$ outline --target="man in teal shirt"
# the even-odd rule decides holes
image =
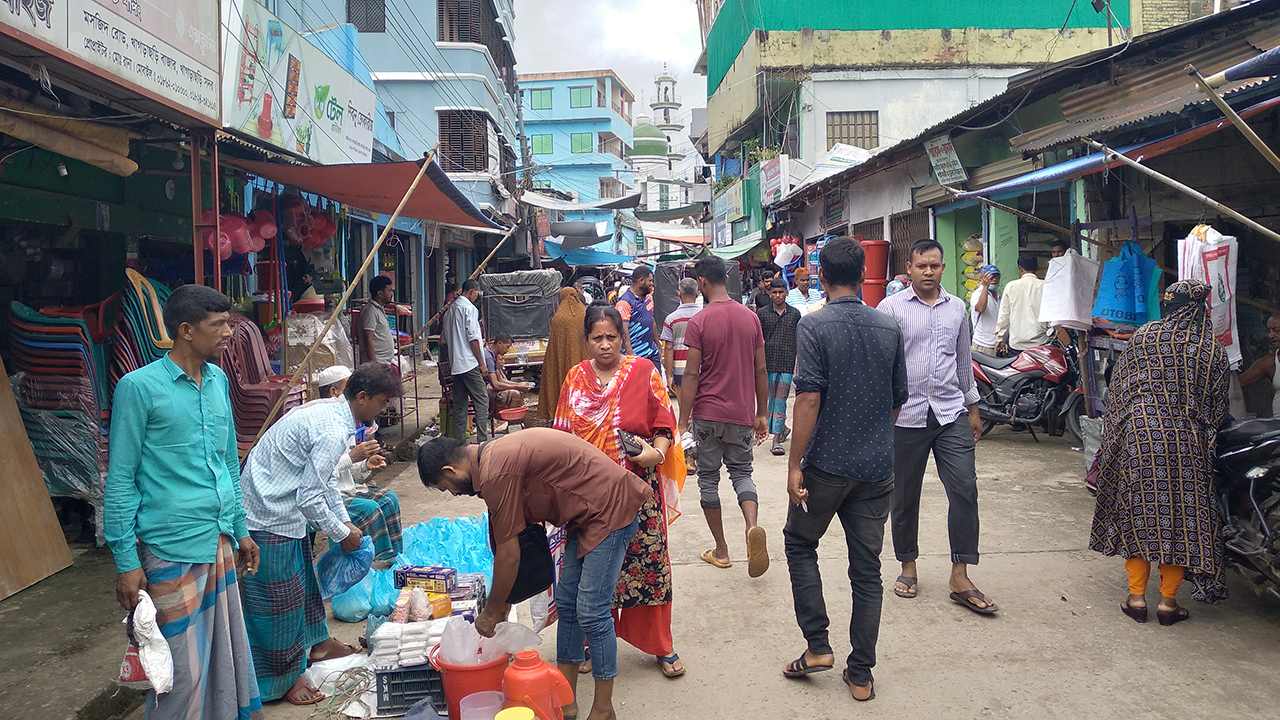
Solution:
[[[226,374],[215,364],[231,338],[228,299],[209,287],[190,285],[176,289],[165,304],[162,316],[174,346],[167,356],[122,378],[114,392],[104,513],[104,534],[118,569],[117,599],[129,611],[139,602],[139,590],[147,590],[157,609],[157,620],[173,656],[174,682],[170,693],[148,696],[149,720],[197,717],[212,720],[262,717],[262,706],[248,644],[237,581],[233,542],[238,546],[245,573],[256,573],[260,554],[247,529],[241,498],[236,437]]]

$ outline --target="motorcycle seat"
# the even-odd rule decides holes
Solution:
[[[1265,439],[1280,435],[1280,419],[1272,418],[1258,418],[1232,424],[1220,432],[1218,440],[1220,447],[1226,449],[1242,447],[1255,444]]]
[[[1007,368],[1016,360],[1016,356],[1007,358],[999,358],[979,352],[975,351],[972,354],[973,359],[978,362],[981,366],[998,370]]]

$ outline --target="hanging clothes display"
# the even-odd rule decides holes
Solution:
[[[1239,250],[1236,237],[1223,235],[1208,225],[1197,225],[1187,237],[1178,242],[1179,257],[1178,268],[1179,280],[1200,280],[1210,285],[1213,290],[1209,302],[1215,336],[1227,351],[1228,361],[1233,368],[1238,368],[1243,361],[1237,324],[1236,301],[1236,274]]]

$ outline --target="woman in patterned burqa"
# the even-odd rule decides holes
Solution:
[[[1098,494],[1089,547],[1106,555],[1125,557],[1130,593],[1120,609],[1139,624],[1147,620],[1146,590],[1152,562],[1159,564],[1161,597],[1156,614],[1161,626],[1187,620],[1189,612],[1177,603],[1176,594],[1184,578],[1190,583],[1194,600],[1211,603],[1226,597],[1221,521],[1213,492],[1212,461],[1219,426],[1227,415],[1229,378],[1226,352],[1213,335],[1207,304],[1211,287],[1195,280],[1172,283],[1163,296],[1162,319],[1146,324],[1135,334],[1121,356],[1111,380],[1098,463]]]

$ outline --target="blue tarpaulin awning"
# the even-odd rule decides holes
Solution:
[[[561,244],[553,241],[546,241],[544,244],[548,255],[554,259],[563,259],[567,264],[575,266],[616,265],[632,261],[636,258],[632,255],[621,255],[586,249],[562,249]]]

